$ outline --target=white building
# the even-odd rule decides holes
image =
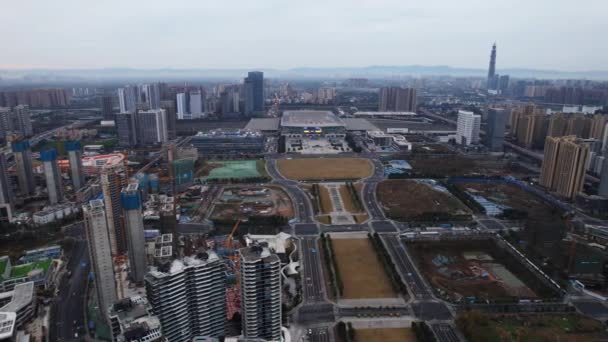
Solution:
[[[225,292],[226,270],[223,261],[213,252],[207,253],[201,253],[195,257],[187,257],[181,260],[175,260],[170,264],[160,269],[154,269],[146,274],[145,279],[146,295],[155,315],[160,319],[163,334],[170,342],[191,342],[194,336],[224,337],[224,324],[226,317],[226,301]]]
[[[457,128],[456,139],[458,144],[466,145],[477,144],[479,141],[479,137],[481,121],[481,116],[476,114],[472,112],[460,110],[458,115]]]
[[[137,101],[138,95],[137,97],[138,87],[128,85],[123,88],[118,88],[118,93],[120,112],[123,113],[127,112],[134,113],[137,108]]]
[[[189,114],[188,107],[188,97],[186,93],[179,93],[176,95],[177,109],[177,115],[178,119],[182,120],[185,119],[191,119],[190,112]]]
[[[167,115],[165,109],[155,109],[151,110],[138,112],[138,143],[142,145],[153,144],[151,145],[162,143],[168,141]]]
[[[86,238],[89,243],[89,251],[92,270],[95,276],[94,280],[99,308],[105,314],[107,310],[117,299],[117,295],[113,261],[112,257],[110,240],[106,215],[103,200],[91,200],[88,205],[83,206]]]
[[[239,250],[241,260],[240,267],[242,312],[242,326],[244,338],[259,338],[269,341],[281,341],[281,288],[280,259],[276,254],[272,254],[267,247],[251,246]]]

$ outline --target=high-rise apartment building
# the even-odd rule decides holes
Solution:
[[[168,139],[171,140],[175,139],[177,137],[176,128],[177,113],[176,110],[176,104],[174,100],[162,100],[161,103],[161,109],[165,110],[166,113],[167,123]]]
[[[557,113],[552,115],[551,115],[547,132],[547,136],[556,137],[560,137],[565,135],[567,124],[568,126],[568,121],[563,113]]]
[[[111,246],[107,221],[103,200],[91,200],[88,205],[83,206],[83,212],[85,227],[85,232],[87,239],[91,265],[93,271],[99,310],[105,314],[112,304],[117,300],[116,286]]]
[[[13,190],[10,181],[8,171],[8,166],[5,155],[4,153],[0,153],[0,221],[11,221],[14,211],[15,199]]]
[[[495,90],[497,89],[496,80],[496,58],[497,52],[496,47],[496,43],[494,43],[492,47],[489,65],[487,81],[487,89],[490,90]]]
[[[141,200],[138,183],[130,183],[121,191],[121,203],[123,211],[123,219],[126,231],[126,238],[129,261],[129,272],[131,280],[138,284],[143,283],[145,273],[147,272],[146,259],[144,229],[142,212],[141,207],[142,202]]]
[[[18,182],[20,193],[24,195],[35,195],[35,181],[33,171],[31,152],[30,145],[28,140],[19,140],[21,141],[16,141],[11,144],[13,154],[15,160],[18,178]]]
[[[115,119],[116,131],[117,129],[118,145],[121,147],[132,147],[137,145],[138,137],[138,131],[136,123],[136,112],[123,112],[116,114]]]
[[[320,87],[317,92],[317,103],[322,104],[332,104],[334,101],[336,97],[336,89],[333,87]]]
[[[589,138],[590,129],[591,129],[592,120],[581,113],[579,113],[571,116],[568,121],[565,135],[574,135],[580,138],[586,139]]]
[[[138,144],[144,146],[160,144],[168,141],[167,116],[166,111],[162,109],[152,109],[154,110],[140,111],[138,112],[136,118],[136,122],[138,130],[137,138]]]
[[[608,199],[608,157],[603,157],[600,175],[600,183],[598,191],[598,195]]]
[[[603,139],[605,131],[605,128],[608,122],[608,115],[599,114],[595,114],[592,118],[591,121],[592,119],[590,130],[590,138],[601,140]]]
[[[33,129],[30,117],[29,107],[25,105],[18,105],[12,108],[12,122],[13,120],[12,130],[17,133],[23,137],[29,137],[33,135]]]
[[[388,87],[382,87],[379,92],[379,111],[415,112],[417,105],[417,98],[416,89],[412,88]]]
[[[85,185],[84,169],[82,163],[82,153],[80,141],[66,141],[64,146],[68,154],[69,165],[70,169],[70,176],[72,181],[73,187],[75,191],[81,188]]]
[[[473,112],[460,110],[458,115],[457,126],[456,141],[458,144],[465,145],[477,144],[479,142],[479,138],[481,121],[481,115],[474,114]]]
[[[161,99],[160,94],[160,87],[159,83],[153,83],[151,84],[147,84],[143,85],[143,92],[145,95],[145,99],[149,110],[160,109],[160,103]]]
[[[206,253],[201,253],[194,257],[186,257],[180,260],[175,260],[171,263],[160,268],[151,270],[145,277],[146,294],[156,316],[160,319],[164,336],[171,342],[190,342],[195,336],[220,337],[224,336],[224,324],[226,317],[226,301],[225,297],[226,275],[225,265],[215,252],[210,251]]]
[[[179,93],[176,95],[177,111],[177,115],[178,119],[182,120],[186,119],[190,119],[192,118],[190,114],[189,105],[189,94],[187,93]]]
[[[555,192],[562,197],[572,199],[582,190],[586,169],[590,155],[590,151],[589,146],[580,139],[575,136],[566,136],[562,137],[546,137],[543,162],[541,169],[540,184],[551,191]]]
[[[203,95],[201,91],[191,91],[189,94],[189,102],[190,114],[192,119],[201,118],[203,115],[204,109],[203,104],[204,106],[204,99]]]
[[[107,218],[107,223],[111,246],[113,255],[117,255],[124,254],[127,250],[126,234],[123,221],[121,216],[122,210],[120,199],[121,190],[125,186],[127,181],[123,165],[120,164],[116,165],[107,165],[102,168],[100,177],[101,181],[101,186],[105,204],[105,210]]]
[[[527,105],[522,107],[514,108],[511,113],[510,126],[510,131],[511,135],[516,137],[518,144],[527,148],[537,147],[539,148],[543,146],[547,131],[548,121],[546,118],[544,109],[533,105]]]
[[[57,162],[57,150],[53,148],[48,150],[41,151],[40,156],[41,161],[43,162],[43,166],[46,183],[46,188],[48,193],[49,201],[50,205],[56,204],[63,201],[63,187],[61,175]]]
[[[128,85],[123,88],[118,88],[118,93],[120,112],[123,113],[129,112],[131,113],[135,113],[137,109],[138,97],[138,87]]]
[[[281,341],[281,288],[280,259],[276,254],[272,254],[267,247],[251,246],[239,250],[240,262],[241,295],[242,309],[242,330],[245,338],[260,338],[269,341]]]
[[[101,96],[100,99],[100,104],[101,112],[103,120],[112,120],[114,119],[113,114],[113,101],[112,96]]]
[[[495,152],[499,152],[503,150],[505,128],[506,126],[506,111],[501,108],[489,108],[488,111],[487,119],[486,136],[485,134],[486,141],[486,145],[491,151]]]

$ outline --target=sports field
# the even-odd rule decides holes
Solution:
[[[299,159],[281,159],[277,161],[277,165],[280,172],[284,177],[294,180],[333,180],[356,179],[364,178],[370,176],[373,171],[373,166],[368,160],[360,158],[301,158]]]
[[[242,179],[247,178],[263,177],[264,176],[260,171],[260,167],[257,160],[247,160],[243,161],[209,161],[207,164],[210,168],[208,176],[201,177],[205,180],[216,179],[223,179],[238,178]]]
[[[412,329],[406,328],[380,328],[376,329],[355,329],[355,342],[412,342],[416,341],[416,339]]]
[[[384,272],[384,267],[380,264],[371,242],[368,238],[355,238],[351,239],[331,239],[332,247],[337,268],[344,287],[342,298],[347,299],[382,298],[393,298],[397,297],[386,274]]]

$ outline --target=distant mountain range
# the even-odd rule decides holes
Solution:
[[[124,68],[109,68],[105,69],[23,69],[19,70],[5,69],[0,69],[0,82],[5,83],[17,81],[25,82],[82,81],[98,80],[96,81],[161,79],[167,80],[210,79],[239,79],[244,77],[250,69],[146,69]],[[276,78],[309,79],[342,79],[354,77],[375,78],[387,78],[405,76],[447,76],[470,77],[484,77],[488,74],[486,69],[462,68],[446,66],[431,66],[411,65],[409,66],[379,66],[357,67],[327,68],[302,67],[283,70],[275,69],[256,69],[264,72],[266,77]],[[507,74],[515,78],[564,79],[581,79],[608,80],[608,71],[570,71],[512,68],[496,70],[500,74]]]

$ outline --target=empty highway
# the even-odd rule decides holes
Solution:
[[[300,238],[300,250],[302,254],[301,263],[301,268],[303,271],[302,287],[303,285],[303,298],[306,303],[321,302],[325,300],[324,280],[323,279],[321,262],[319,254],[318,240],[317,237],[307,237],[305,238]]]

